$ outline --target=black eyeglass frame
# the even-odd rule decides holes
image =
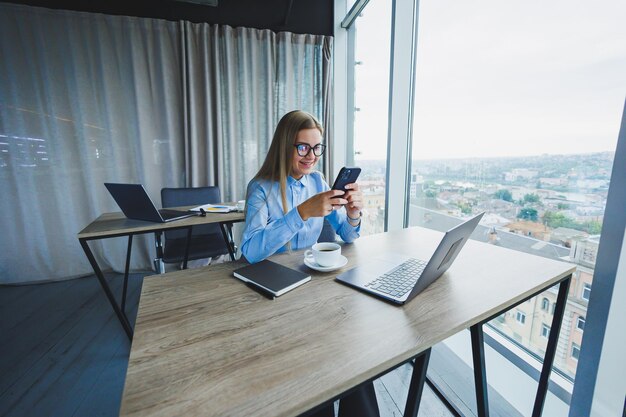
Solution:
[[[308,144],[302,143],[297,143],[293,145],[296,149],[299,156],[302,157],[306,157],[312,151],[315,156],[318,157],[322,156],[324,154],[326,147],[326,145],[321,143],[317,144],[313,147]],[[306,151],[304,154],[300,151],[302,146]],[[316,149],[321,149],[318,154],[318,151]]]

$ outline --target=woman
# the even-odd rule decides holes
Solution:
[[[326,218],[343,240],[349,243],[358,238],[361,224],[362,194],[356,183],[346,185],[347,192],[331,189],[315,167],[326,146],[322,143],[323,131],[321,124],[311,115],[302,111],[292,111],[283,116],[279,122],[263,165],[248,186],[246,204],[246,223],[241,246],[244,257],[251,263],[259,262],[273,254],[291,249],[296,250],[310,247],[316,243]],[[340,400],[339,416],[380,416],[374,388],[371,381]],[[313,415],[317,417],[335,416],[332,404]]]
[[[326,148],[322,141],[323,130],[321,124],[311,115],[302,111],[293,111],[284,115],[279,122],[265,160],[259,171],[248,186],[246,205],[246,225],[242,239],[242,253],[250,263],[256,263],[275,253],[282,252],[288,249],[298,250],[309,247],[316,243],[322,229],[325,217],[340,236],[345,242],[351,242],[359,237],[362,203],[362,195],[356,183],[347,185],[348,191],[330,190],[321,173],[315,170],[315,166]]]

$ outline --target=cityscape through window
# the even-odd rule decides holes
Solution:
[[[626,84],[626,44],[617,40],[626,38],[626,25],[619,19],[626,6],[616,0],[606,1],[600,6],[579,0],[572,1],[508,3],[489,0],[467,3],[428,0],[419,2],[419,18],[409,202],[409,226],[420,226],[445,231],[478,212],[487,212],[472,238],[498,246],[575,264],[576,270],[572,280],[555,363],[557,375],[570,383],[574,380],[601,233]],[[386,107],[359,99],[359,91],[388,93],[388,74],[380,75],[381,62],[389,58],[358,47],[355,85],[355,161],[369,176],[360,181],[364,189],[367,210],[374,214],[363,223],[364,234],[381,232],[384,227],[385,180],[387,139],[377,128],[387,127]],[[488,323],[489,333],[540,361],[545,350],[557,295],[556,287]],[[386,35],[385,10],[372,1],[358,21],[360,31]],[[364,18],[369,13],[382,18],[375,21]],[[367,74],[380,74],[375,83]]]
[[[564,346],[581,345],[582,338],[577,318],[586,315],[619,128],[625,77],[618,74],[612,62],[621,62],[625,71],[626,46],[615,44],[615,33],[626,34],[622,24],[609,12],[611,6],[622,9],[617,2],[605,2],[605,8],[595,8],[580,0],[547,4],[535,2],[513,5],[490,0],[467,3],[420,1],[413,152],[410,223],[443,231],[468,217],[484,211],[485,215],[473,238],[495,245],[575,264],[577,269],[572,281],[559,343]],[[554,288],[517,307],[525,314],[527,326],[522,332],[512,316],[490,322],[489,326],[497,335],[516,342],[538,358],[543,357],[557,292]],[[561,349],[554,362],[558,372],[572,382],[578,365]],[[582,32],[577,29],[582,21],[588,22],[591,30]],[[465,35],[451,37],[450,32]]]

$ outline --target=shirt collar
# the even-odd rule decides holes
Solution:
[[[292,187],[296,185],[302,185],[300,186],[306,187],[308,184],[309,178],[308,180],[309,175],[304,175],[299,181],[291,176],[288,176],[287,181],[288,187]]]

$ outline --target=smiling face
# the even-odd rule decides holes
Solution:
[[[293,147],[292,166],[290,175],[296,179],[301,179],[303,175],[306,175],[312,173],[316,164],[320,157],[315,156],[312,149],[306,156],[302,157],[298,154],[296,147]],[[293,144],[307,144],[312,148],[322,142],[322,136],[320,132],[317,128],[311,128],[305,129],[299,131]]]

